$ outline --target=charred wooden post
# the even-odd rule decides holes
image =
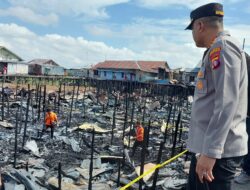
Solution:
[[[70,127],[71,123],[72,113],[74,101],[75,89],[75,82],[73,85],[73,92],[71,101],[71,105],[70,110],[68,123],[67,127]],[[67,133],[67,129],[66,127],[66,131]]]
[[[184,105],[186,94],[186,87],[182,86],[181,91],[181,100],[180,104],[181,102],[181,107],[184,107]]]
[[[128,106],[129,104],[128,99],[128,95],[126,92],[126,96],[125,99],[126,99],[125,103],[126,101],[125,106],[126,104],[125,113],[124,123],[123,130],[123,134],[122,139],[123,141],[125,136],[125,132],[127,125],[128,111]]]
[[[109,105],[110,100],[110,96],[111,92],[110,94],[111,90],[109,86],[107,89],[107,98],[108,98],[106,106],[108,107]]]
[[[86,85],[86,81],[84,81],[84,88],[83,101],[83,116],[85,117],[86,108],[85,103],[85,97],[87,86]]]
[[[18,133],[19,135],[21,132],[22,125],[23,119],[23,102],[24,94],[22,93],[24,93],[21,89],[20,94],[21,92],[21,98],[20,113],[19,112],[20,121]]]
[[[173,95],[174,93],[173,98],[174,103],[173,112],[173,121],[175,121],[176,114],[177,108],[177,100],[178,102],[177,98],[177,94],[176,96],[177,92],[176,93],[177,88],[175,84],[173,87]]]
[[[17,93],[18,85],[18,81],[16,81],[15,96],[15,101],[17,101]]]
[[[135,105],[135,101],[133,100],[132,106],[132,110],[130,124],[129,136],[129,140],[128,145],[130,148],[131,134],[133,124],[134,116]]]
[[[79,101],[78,100],[79,92],[80,85],[80,81],[78,79],[77,86],[76,98],[75,102]],[[75,104],[75,110],[76,108],[76,102]]]
[[[44,85],[44,89],[43,100],[43,111],[45,111],[46,97],[46,85]]]
[[[183,130],[183,123],[184,122],[180,121],[181,122],[180,127],[179,137],[179,141],[177,142],[181,142]]]
[[[17,140],[18,126],[18,110],[16,113],[16,118],[15,133],[15,138],[14,153],[14,168],[16,168],[16,164],[17,154]]]
[[[7,107],[7,118],[9,118],[10,112],[10,108],[9,99],[9,95],[6,93]]]
[[[89,175],[89,179],[88,190],[92,190],[92,182],[93,168],[93,164],[94,150],[94,145],[95,135],[95,131],[93,128],[92,135],[91,152],[91,158],[90,162]]]
[[[22,147],[24,147],[26,135],[27,126],[29,113],[30,100],[31,94],[30,88],[30,84],[28,84],[28,97],[27,101],[26,116],[24,130],[23,138]]]
[[[115,96],[115,101],[113,115],[112,131],[111,136],[111,146],[113,144],[114,130],[116,126],[116,112],[117,100],[117,96]]]
[[[162,102],[166,101],[165,100],[165,97],[166,93],[165,92],[165,88],[163,91],[163,87],[161,91],[162,98]]]
[[[169,97],[168,99],[169,95],[169,86],[165,86],[166,94],[166,104],[169,105]]]
[[[118,174],[117,183],[117,187],[120,187],[120,180],[121,166],[121,161],[122,160],[118,159]]]
[[[59,115],[60,111],[60,101],[61,95],[60,97],[61,93],[61,85],[62,87],[61,81],[59,85],[58,97],[58,101],[57,105],[58,107],[57,112]]]
[[[147,131],[146,136],[146,148],[148,148],[149,142],[150,133],[151,125],[151,121],[149,118],[147,130],[146,133]]]
[[[41,101],[42,91],[42,87],[40,84],[39,91],[39,95],[38,108],[38,122],[40,120],[41,106]]]
[[[122,163],[122,167],[126,166],[125,165],[126,156],[125,151],[125,146],[123,142],[123,152]]]
[[[156,188],[157,179],[158,179],[159,168],[158,167],[155,171],[154,175],[153,184],[151,188],[151,190],[155,190]],[[164,142],[161,142],[158,154],[157,163],[158,164],[160,164],[161,163],[162,153],[163,148],[164,144]]]
[[[140,170],[140,174],[141,176],[144,172],[145,157],[146,152],[145,139],[143,140],[143,144],[141,152],[141,161]],[[143,179],[140,179],[139,184],[139,190],[142,190],[143,183]]]
[[[68,132],[68,128],[69,120],[69,115],[67,115],[66,122],[66,126],[65,133],[67,136]]]
[[[37,103],[38,102],[39,88],[39,84],[36,84],[35,95],[35,102]]]
[[[172,110],[172,104],[170,104],[169,112],[167,120],[166,127],[164,134],[164,143],[166,143],[167,134],[168,128],[169,123],[170,121]]]
[[[33,97],[31,92],[30,101],[31,110],[32,118],[32,122],[34,122],[34,112],[33,101]]]
[[[88,81],[89,92],[91,89],[92,81],[91,77]]]
[[[61,187],[62,178],[61,171],[61,162],[59,162],[58,165],[58,190],[59,190],[63,189]]]
[[[47,101],[45,101],[43,113],[43,129],[47,128],[46,127],[45,118],[46,118],[46,114],[49,103],[49,99],[48,97]],[[45,97],[46,99],[46,95],[45,93]],[[46,89],[45,88],[45,90],[46,90]]]
[[[28,173],[29,170],[29,164],[27,160],[26,163],[25,168]]]
[[[98,81],[96,81],[96,90],[97,90],[96,94],[97,104],[99,104],[100,88],[100,82]]]
[[[143,125],[145,121],[146,107],[146,98],[147,100],[146,96],[144,100],[143,111],[142,123]]]
[[[102,112],[104,115],[105,111],[105,104],[103,102],[102,107]]]
[[[181,118],[181,110],[178,115],[178,118],[175,126],[175,130],[173,142],[173,145],[171,153],[171,157],[173,157],[175,155],[175,151],[177,139],[178,129]]]
[[[5,118],[4,111],[4,98],[5,94],[4,96],[5,92],[4,94],[4,88],[2,83],[2,95],[1,93],[2,97],[2,105],[1,109],[2,113],[2,120],[3,122]],[[4,83],[4,82],[3,81],[3,83]]]
[[[63,97],[65,100],[66,89],[65,84],[66,86],[65,81],[63,85],[64,85],[63,88],[64,86],[63,93]]]

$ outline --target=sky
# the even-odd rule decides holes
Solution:
[[[245,37],[245,51],[250,53],[250,0],[221,0],[217,1],[201,0],[92,0],[0,0],[0,45],[4,46],[18,55],[26,61],[38,58],[47,59],[52,59],[65,68],[79,68],[90,67],[102,61],[109,60],[138,60],[167,61],[171,69],[183,67],[184,68],[189,68],[197,65],[202,56],[204,49],[196,47],[193,40],[191,31],[184,30],[190,20],[189,16],[191,11],[201,5],[211,2],[219,2],[223,4],[225,14],[224,21],[225,29],[242,44]]]

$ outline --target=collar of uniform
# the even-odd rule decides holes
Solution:
[[[230,36],[230,35],[229,31],[221,31],[223,32],[219,32],[217,36],[217,38],[221,36]]]
[[[230,36],[230,35],[229,31],[221,31],[223,32],[219,32],[216,37],[211,43],[210,47],[216,42],[220,39],[220,37],[226,36]]]

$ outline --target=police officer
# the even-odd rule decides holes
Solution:
[[[223,19],[224,13],[222,4],[217,3],[210,3],[193,10],[190,15],[192,21],[186,29],[192,30],[193,38],[197,47],[206,48],[202,61],[202,65],[197,77],[197,80],[192,108],[188,144],[189,151],[194,153],[192,159],[190,168],[188,190],[201,190],[205,189],[218,190],[231,190],[231,183],[234,178],[235,170],[240,164],[243,155],[247,154],[247,141],[246,126],[247,104],[247,86],[248,82],[247,75],[246,59],[239,43],[229,35],[229,32],[223,30]]]

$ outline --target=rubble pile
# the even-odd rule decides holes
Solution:
[[[189,89],[180,85],[174,85],[162,87],[157,86],[140,86],[125,88],[115,86],[107,88],[97,83],[91,87],[83,85],[77,88],[76,84],[71,84],[66,91],[60,90],[50,90],[43,85],[30,86],[14,89],[8,88],[8,92],[2,89],[0,117],[0,133],[1,147],[0,151],[1,183],[0,187],[10,190],[24,190],[51,189],[74,190],[90,189],[99,190],[119,189],[140,175],[143,166],[144,172],[156,166],[161,151],[160,163],[185,150],[185,142],[190,118],[191,96]],[[188,157],[183,156],[160,169],[157,173],[157,180],[155,189],[183,189],[186,183],[187,171],[184,164]],[[43,133],[45,112],[49,106],[57,113],[59,121],[54,134],[54,139],[50,138],[50,130]],[[137,120],[141,120],[145,128],[145,147],[138,148],[135,155],[131,156],[135,132],[134,125]],[[152,172],[140,181],[132,185],[130,189],[151,189],[156,175]],[[4,89],[9,85],[5,84]],[[162,143],[162,151],[160,149]]]

